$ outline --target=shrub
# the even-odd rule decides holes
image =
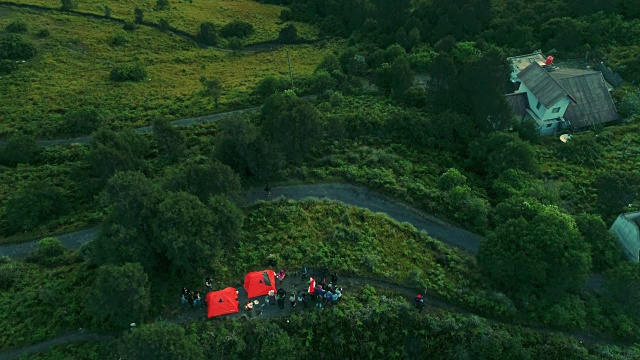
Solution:
[[[265,99],[271,95],[282,92],[287,89],[288,89],[290,85],[286,78],[280,77],[269,76],[264,78],[259,81],[254,92],[256,95],[262,99]]]
[[[143,65],[139,64],[121,64],[112,69],[110,76],[110,80],[119,82],[130,81],[138,82],[146,79],[148,75],[146,70]]]
[[[156,8],[159,10],[165,10],[170,8],[170,5],[168,0],[157,0],[156,3]]]
[[[121,46],[126,44],[129,42],[129,38],[127,37],[125,33],[119,32],[110,39],[110,44],[113,46]]]
[[[20,231],[32,231],[42,224],[48,221],[56,218],[66,213],[69,208],[68,202],[61,190],[47,184],[36,182],[28,185],[14,193],[7,201],[5,205],[6,211],[5,221],[6,221],[9,235]]]
[[[137,28],[137,24],[133,22],[127,21],[126,20],[123,26],[123,29],[126,31],[132,31],[136,29]]]
[[[37,249],[28,255],[27,260],[36,263],[47,266],[58,265],[63,260],[66,248],[58,238],[48,237],[39,241]]]
[[[38,31],[36,35],[41,38],[45,38],[50,36],[50,31],[47,29],[42,29]]]
[[[200,43],[213,46],[217,45],[219,40],[214,23],[208,22],[203,22],[200,26],[199,30],[196,36],[196,40]]]
[[[0,164],[13,167],[21,163],[30,163],[34,161],[38,151],[34,139],[28,136],[20,134],[16,134],[11,137],[0,153]]]
[[[228,40],[228,47],[236,53],[242,50],[244,46],[244,45],[241,39],[236,37],[233,37]]]
[[[93,107],[88,106],[66,113],[63,118],[63,128],[65,133],[69,135],[84,135],[89,134],[96,130],[105,121],[105,117],[103,112]]]
[[[134,21],[136,24],[140,24],[143,23],[144,19],[144,14],[143,10],[138,7],[137,6],[134,10]]]
[[[164,19],[160,19],[158,24],[161,31],[165,32],[170,30],[170,26],[168,20]]]
[[[6,60],[0,60],[0,75],[5,75],[9,74],[17,69],[17,66],[14,60],[8,60],[4,59]]]
[[[69,11],[74,9],[77,8],[77,4],[76,4],[75,0],[61,0],[61,10],[65,11]]]
[[[7,291],[11,289],[15,284],[20,277],[21,269],[17,265],[15,261],[8,261],[0,264],[0,290]]]
[[[294,44],[298,42],[297,28],[292,24],[290,24],[281,30],[280,30],[278,39],[281,43],[286,44]]]
[[[104,14],[105,17],[107,18],[111,18],[111,14],[112,12],[111,8],[105,5],[103,8]]]
[[[22,33],[27,32],[28,28],[27,29],[27,25],[24,21],[20,20],[16,20],[8,24],[5,28],[7,32],[14,33]]]
[[[0,59],[19,60],[26,60],[35,56],[36,50],[34,46],[29,42],[23,39],[23,37],[17,34],[8,33],[0,35]]]
[[[233,21],[223,26],[220,32],[224,38],[229,38],[233,37],[242,38],[246,37],[256,32],[251,24],[240,20],[233,20]]]

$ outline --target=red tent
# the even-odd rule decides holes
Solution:
[[[229,287],[222,290],[213,292],[209,292],[206,296],[208,307],[208,318],[229,314],[237,313],[239,308],[238,296],[235,288]]]
[[[273,270],[262,270],[264,271],[254,272],[249,273],[245,276],[244,283],[244,288],[248,294],[248,298],[252,298],[260,296],[267,295],[270,290],[276,291],[276,287],[275,274]]]

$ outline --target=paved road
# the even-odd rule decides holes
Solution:
[[[344,184],[310,184],[281,187],[273,187],[271,199],[286,198],[295,200],[310,197],[324,198],[341,201],[346,204],[362,207],[377,212],[381,212],[401,222],[409,222],[418,229],[427,231],[432,237],[472,253],[477,253],[481,237],[465,230],[454,227],[444,222],[392,201],[383,195],[367,190],[366,188]],[[92,228],[56,236],[69,249],[77,249],[83,244],[94,239],[98,231],[98,227]],[[5,255],[15,258],[22,258],[37,247],[37,240],[30,242],[0,246],[0,255]],[[246,198],[249,204],[260,200],[266,200],[266,195],[262,187],[250,189],[247,193]]]

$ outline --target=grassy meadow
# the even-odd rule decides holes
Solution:
[[[288,75],[286,52],[284,48],[272,51],[252,54],[235,54],[209,49],[201,49],[188,40],[147,27],[141,27],[132,32],[124,32],[120,25],[111,22],[94,20],[61,13],[40,13],[2,8],[3,15],[0,19],[0,29],[17,20],[21,20],[28,24],[28,37],[38,50],[36,57],[19,66],[18,70],[1,78],[6,91],[0,92],[0,137],[5,137],[15,130],[38,137],[49,137],[56,134],[61,114],[81,106],[91,106],[109,111],[109,125],[114,127],[146,125],[155,118],[162,117],[172,119],[203,115],[234,108],[247,106],[249,94],[260,79],[269,75]],[[290,47],[294,76],[302,77],[310,75],[322,56],[339,45],[330,44],[322,47],[307,45]],[[148,81],[116,83],[109,80],[109,73],[114,66],[126,63],[143,63],[148,71]],[[216,109],[212,100],[198,95],[202,87],[199,80],[201,76],[218,77],[224,86],[220,108]],[[126,38],[126,45],[111,46],[111,40],[118,33]],[[51,35],[40,39],[36,34],[41,29],[48,29]]]
[[[157,23],[162,19],[167,20],[170,26],[194,35],[196,34],[202,22],[209,21],[217,25],[222,26],[236,19],[252,23],[256,32],[244,40],[248,44],[258,42],[276,40],[280,30],[285,26],[279,18],[280,13],[285,7],[274,5],[262,4],[252,0],[209,0],[181,1],[169,0],[170,8],[165,10],[156,10],[156,0],[132,0],[128,1],[108,0],[85,0],[77,2],[77,11],[101,15],[105,15],[105,6],[111,9],[111,17],[132,21],[134,17],[134,9],[138,7],[144,11],[144,17],[146,21]],[[296,27],[300,36],[309,39],[317,38],[318,34],[317,29],[307,23],[292,22]],[[61,4],[60,0],[16,0],[15,3],[38,5],[53,8],[60,8]]]

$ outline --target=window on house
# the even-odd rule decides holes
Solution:
[[[559,113],[561,108],[562,107],[557,107],[552,109],[552,113]]]
[[[553,125],[550,123],[545,126],[548,128],[552,126]]]
[[[541,107],[541,104],[538,100],[536,107],[537,110],[538,108],[538,111]]]

